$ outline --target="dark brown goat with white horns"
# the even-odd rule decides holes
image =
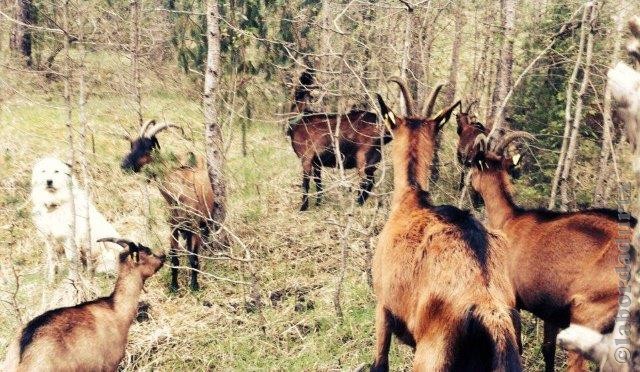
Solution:
[[[376,313],[376,353],[372,371],[385,371],[389,370],[388,355],[392,334],[415,349],[413,371],[521,371],[521,366],[516,336],[519,320],[515,307],[515,295],[505,269],[506,243],[501,236],[488,231],[470,213],[449,205],[437,206],[432,204],[427,190],[437,134],[460,102],[456,103],[432,117],[413,116],[399,119],[387,107],[382,98],[378,96],[383,116],[393,131],[394,137],[392,156],[394,172],[394,188],[390,215],[380,235],[372,266],[374,292],[377,300]],[[409,108],[412,104],[407,90],[403,89]]]
[[[10,346],[2,370],[7,372],[48,371],[115,371],[124,356],[129,329],[137,312],[139,296],[145,281],[161,268],[165,260],[165,255],[156,255],[147,247],[127,240],[114,238],[105,238],[97,241],[117,243],[126,249],[119,255],[118,276],[113,292],[110,296],[101,298],[74,306],[51,310],[34,318],[19,332],[18,336]]]
[[[191,160],[185,165],[171,159],[162,159],[157,152],[160,146],[156,136],[161,131],[171,127],[180,128],[170,124],[156,124],[154,119],[142,126],[138,139],[130,140],[131,150],[123,160],[121,166],[125,170],[139,172],[145,164],[154,163],[154,168],[162,170],[153,176],[158,183],[158,189],[170,207],[171,245],[170,255],[172,266],[171,289],[176,291],[179,287],[177,277],[179,261],[178,256],[180,235],[185,239],[191,270],[191,290],[199,290],[199,285],[197,279],[199,268],[199,253],[200,249],[209,237],[213,222],[211,217],[214,206],[214,196],[207,172],[205,158],[193,155]]]

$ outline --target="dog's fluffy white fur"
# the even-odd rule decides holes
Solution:
[[[120,237],[117,231],[95,207],[89,199],[85,190],[81,189],[72,175],[70,167],[59,159],[52,157],[47,157],[39,160],[33,167],[31,188],[32,187],[31,197],[33,205],[32,215],[33,221],[38,231],[44,239],[46,247],[46,270],[48,278],[52,280],[57,269],[58,258],[63,252],[69,260],[75,260],[75,253],[71,244],[72,240],[71,229],[73,218],[71,207],[71,196],[75,205],[75,243],[79,250],[88,247],[90,243],[92,247],[91,258],[94,263],[96,272],[115,272],[117,268],[117,257],[122,248],[118,245],[109,243],[97,243],[95,240],[106,237]],[[89,221],[91,237],[87,237],[87,225]],[[89,210],[89,215],[87,219],[87,206]],[[72,187],[70,191],[70,179]]]

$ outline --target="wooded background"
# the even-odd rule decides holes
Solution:
[[[167,294],[165,275],[148,286],[153,319],[134,326],[124,369],[201,367],[326,369],[355,367],[371,360],[373,349],[373,302],[368,271],[371,251],[388,209],[392,170],[385,158],[376,178],[375,197],[360,209],[353,202],[357,173],[348,171],[327,171],[325,205],[303,214],[297,212],[301,168],[283,131],[292,114],[293,89],[302,70],[316,70],[313,110],[340,114],[354,107],[376,111],[374,97],[379,91],[400,113],[403,109],[400,93],[386,80],[395,74],[407,79],[413,94],[422,100],[437,83],[446,83],[437,109],[456,99],[477,103],[474,110],[482,124],[529,131],[539,139],[520,149],[524,155],[515,197],[518,205],[566,210],[604,206],[616,208],[630,198],[619,185],[631,179],[629,149],[606,87],[606,71],[615,61],[627,59],[621,48],[626,38],[625,20],[640,12],[640,3],[625,0],[591,1],[564,0],[282,1],[218,1],[220,34],[220,69],[215,92],[217,119],[222,128],[228,207],[226,224],[234,237],[229,257],[207,256],[205,289],[198,293]],[[0,353],[18,326],[35,315],[34,299],[41,290],[39,272],[42,250],[29,219],[29,173],[36,158],[52,153],[65,158],[70,148],[76,152],[78,177],[90,189],[97,206],[124,235],[160,249],[169,247],[163,199],[140,178],[122,174],[118,164],[129,148],[119,135],[137,132],[142,121],[154,118],[182,126],[185,132],[160,135],[163,151],[185,154],[189,151],[205,152],[202,100],[207,49],[205,0],[122,1],[114,0],[0,0],[0,251],[0,318],[10,326],[0,331]],[[454,153],[457,138],[453,121],[445,127],[439,154],[440,177],[431,186],[435,201],[471,208],[470,199],[459,188],[461,170]],[[529,317],[525,323],[525,363],[529,370],[541,369],[540,326]],[[394,346],[392,364],[408,365],[409,348]],[[106,291],[113,280],[98,278]]]

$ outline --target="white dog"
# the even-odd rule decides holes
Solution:
[[[92,248],[91,257],[94,263],[96,272],[115,272],[117,268],[117,257],[122,248],[118,245],[109,243],[96,243],[97,239],[107,237],[121,237],[116,230],[94,206],[89,199],[85,191],[78,186],[69,166],[57,158],[48,157],[40,159],[34,166],[32,176],[32,191],[31,196],[33,204],[33,221],[38,231],[45,240],[46,248],[46,270],[49,281],[53,280],[56,271],[59,256],[64,252],[68,260],[76,260],[75,252],[72,248],[71,228],[73,221],[73,216],[70,203],[72,196],[75,207],[75,243],[78,250],[85,249],[91,244]],[[91,237],[87,237],[87,226],[89,222]],[[87,219],[87,206],[89,210],[89,215]],[[70,189],[70,180],[72,185],[72,193]]]

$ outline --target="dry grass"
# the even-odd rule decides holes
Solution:
[[[123,370],[339,370],[350,369],[370,361],[373,353],[373,317],[374,301],[368,280],[369,254],[376,240],[365,233],[368,227],[380,228],[385,220],[392,173],[388,166],[379,172],[381,180],[376,189],[379,195],[362,207],[354,209],[354,227],[348,237],[348,257],[341,301],[344,317],[337,319],[333,299],[340,273],[342,253],[338,237],[348,217],[345,213],[356,194],[341,188],[337,171],[325,172],[327,193],[324,204],[299,214],[299,163],[277,123],[255,122],[249,130],[249,156],[241,157],[238,130],[227,125],[229,201],[228,229],[241,239],[230,248],[230,256],[245,258],[245,246],[252,257],[250,264],[237,260],[205,259],[202,290],[194,294],[185,288],[174,294],[168,292],[169,270],[164,269],[149,281],[142,299],[150,304],[149,320],[132,325]],[[42,244],[36,236],[30,219],[29,186],[30,168],[37,158],[52,153],[65,156],[64,119],[60,101],[51,94],[34,91],[16,81],[24,94],[14,94],[5,98],[0,115],[0,188],[0,218],[1,306],[0,355],[20,325],[35,315],[42,286],[41,274]],[[88,110],[94,132],[95,152],[89,154],[94,202],[123,235],[161,250],[168,249],[168,229],[164,202],[153,185],[147,185],[140,177],[122,174],[118,162],[129,146],[115,135],[123,125],[130,128],[131,116],[121,110],[128,100],[126,95],[96,94],[90,98]],[[145,99],[147,113],[183,125],[187,130],[187,140],[171,133],[159,135],[162,147],[181,155],[195,148],[202,152],[199,104],[178,91],[160,94],[151,92]],[[434,189],[438,201],[455,202],[458,176],[453,155],[454,130],[451,125],[446,135],[442,181]],[[525,316],[523,340],[525,344],[524,360],[528,370],[541,370],[540,328],[530,316]],[[410,366],[411,350],[393,342],[391,364],[396,370]],[[108,294],[114,282],[113,278],[99,277],[100,294]],[[187,272],[181,272],[180,279],[183,288],[187,287]],[[355,175],[349,172],[350,180],[356,181]]]

